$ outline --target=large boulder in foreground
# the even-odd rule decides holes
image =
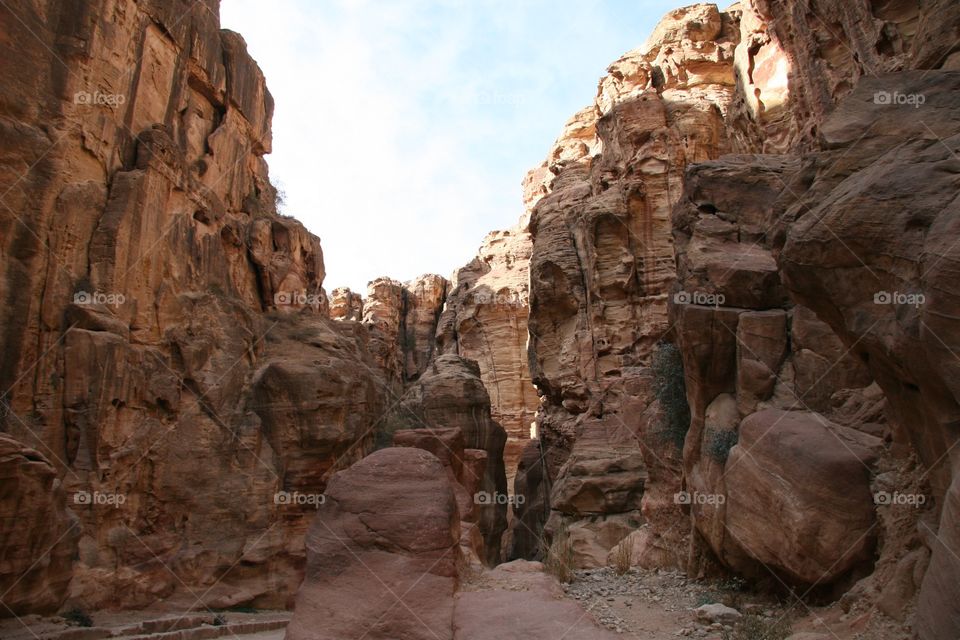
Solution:
[[[306,540],[308,563],[305,579],[297,596],[294,615],[286,633],[286,640],[337,640],[361,636],[367,639],[444,640],[452,638],[453,598],[458,560],[459,517],[454,492],[443,465],[434,455],[418,448],[391,448],[377,451],[333,477]]]
[[[768,410],[750,415],[740,426],[739,444],[732,449],[724,470],[726,485],[725,547],[737,549],[738,553],[725,552],[724,561],[742,571],[766,573],[765,569],[748,566],[757,562],[783,576],[785,580],[806,585],[830,584],[872,557],[877,535],[874,505],[870,484],[870,465],[874,462],[879,439],[851,429],[832,424],[817,413]]]

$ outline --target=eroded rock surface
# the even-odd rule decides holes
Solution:
[[[480,377],[479,367],[476,363],[454,355],[443,355],[434,359],[417,382],[408,389],[397,410],[389,414],[390,425],[398,435],[407,429],[458,430],[462,435],[465,448],[485,451],[487,456],[479,491],[489,498],[489,502],[477,505],[479,529],[484,541],[484,555],[480,558],[486,565],[493,565],[500,561],[501,537],[507,525],[507,492],[503,453],[506,440],[506,430],[491,418],[489,397]]]
[[[437,329],[437,348],[439,352],[459,355],[478,362],[481,378],[490,396],[492,417],[503,426],[508,436],[504,457],[508,480],[512,483],[523,447],[530,438],[539,399],[531,380],[527,355],[529,298],[528,271],[531,242],[525,219],[513,228],[488,234],[473,261],[458,271]]]
[[[544,399],[537,425],[549,465],[545,475],[555,480],[581,431],[590,429],[625,434],[639,457],[641,417],[654,400],[649,365],[654,346],[668,334],[667,298],[675,273],[669,215],[682,190],[682,172],[686,164],[707,160],[732,149],[724,119],[735,92],[734,54],[740,38],[738,13],[722,13],[713,5],[704,4],[674,11],[665,18],[645,45],[614,62],[600,83],[595,103],[572,118],[543,166],[527,176],[528,198],[537,199],[530,222],[533,245],[530,267],[531,301],[529,327],[532,376]]]
[[[217,2],[131,4],[10,2],[0,8],[2,162],[0,172],[4,206],[0,212],[0,323],[1,431],[50,462],[31,461],[35,479],[4,488],[3,509],[17,511],[39,482],[53,488],[43,499],[47,517],[28,519],[35,542],[60,538],[66,505],[78,515],[77,535],[65,536],[50,557],[39,544],[15,548],[12,567],[37,563],[38,573],[11,585],[3,599],[22,611],[55,609],[65,601],[88,608],[146,606],[163,598],[189,606],[286,606],[302,576],[304,531],[313,508],[290,496],[322,493],[327,474],[370,450],[383,396],[362,328],[334,326],[325,318],[324,267],[320,241],[295,220],[278,216],[263,154],[270,152],[273,100],[240,35],[219,29]]]
[[[294,615],[286,634],[288,640],[342,639],[347,637],[453,639],[454,591],[456,584],[459,549],[459,518],[454,490],[441,462],[434,455],[418,448],[391,448],[378,451],[332,478],[325,498],[307,536],[308,562],[306,576],[298,594]]]

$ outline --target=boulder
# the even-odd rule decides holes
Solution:
[[[287,640],[330,640],[363,635],[369,638],[452,639],[454,593],[459,555],[459,519],[454,492],[440,461],[430,453],[416,448],[393,448],[377,451],[331,478],[322,504],[307,535],[307,571],[295,601],[294,614],[286,634]]]
[[[871,465],[877,458],[871,447],[876,438],[831,423],[817,413],[767,410],[749,416],[740,426],[738,444],[731,451],[724,469],[726,491],[725,546],[716,552],[739,570],[753,574],[767,570],[750,565],[758,562],[790,581],[808,586],[829,584],[871,559],[877,538],[873,496],[870,487]]]

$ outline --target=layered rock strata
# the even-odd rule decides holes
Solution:
[[[567,125],[544,165],[527,176],[527,191],[536,201],[530,223],[533,245],[530,267],[530,361],[533,380],[543,396],[538,429],[549,467],[543,477],[555,480],[581,433],[595,429],[617,436],[605,454],[592,447],[599,460],[619,457],[627,469],[641,456],[639,419],[653,399],[650,359],[654,346],[668,335],[667,296],[675,274],[669,215],[681,193],[684,166],[706,160],[733,149],[724,118],[735,95],[734,53],[740,38],[738,12],[722,13],[713,5],[698,5],[668,14],[645,45],[615,62],[600,82],[594,105],[578,113]],[[611,536],[597,546],[604,553],[619,540]],[[625,403],[639,396],[642,402],[625,414]],[[517,485],[517,493],[535,495],[536,488]],[[514,552],[527,555],[535,550],[518,547]]]
[[[23,481],[4,487],[2,510],[16,514],[42,486],[45,517],[4,521],[2,536],[11,568],[35,566],[24,579],[8,583],[5,614],[55,609],[65,601],[89,608],[147,606],[161,599],[187,606],[285,606],[303,574],[303,533],[330,472],[359,458],[373,446],[372,425],[381,412],[383,383],[367,350],[365,328],[333,324],[325,318],[324,267],[319,241],[294,220],[278,216],[263,154],[271,150],[272,98],[240,35],[219,28],[217,2],[196,3],[6,3],[0,9],[0,134],[4,141],[0,219],[0,347],[5,355],[0,370],[1,427],[11,452],[3,467]]]

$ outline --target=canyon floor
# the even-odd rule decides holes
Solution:
[[[737,623],[725,617],[721,606],[717,617],[697,612],[703,605],[728,606],[770,628],[782,623],[799,640],[899,640],[912,637],[909,631],[876,611],[852,610],[845,613],[839,603],[821,608],[746,592],[738,582],[711,582],[692,580],[679,571],[632,569],[620,576],[611,568],[577,570],[571,583],[561,584],[544,572],[541,563],[517,561],[492,569],[465,571],[457,599],[454,638],[522,638],[526,640],[591,640],[618,637],[639,640],[669,640],[680,637],[728,640],[724,634],[734,634]],[[60,617],[29,616],[0,622],[0,636],[8,640],[99,640],[104,637],[128,640],[201,640],[225,636],[238,640],[283,640],[291,614],[281,611],[197,611],[175,612],[160,610],[93,614],[93,627],[80,627]],[[731,640],[766,638],[776,636],[730,635]]]

